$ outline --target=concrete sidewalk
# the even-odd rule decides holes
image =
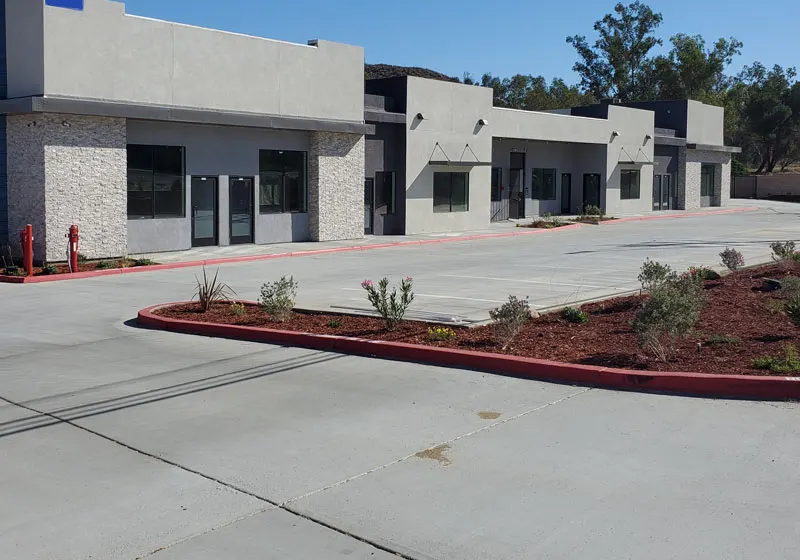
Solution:
[[[534,222],[538,217],[492,223],[485,229],[455,232],[397,236],[366,236],[361,239],[324,242],[299,242],[262,245],[239,245],[203,247],[180,251],[129,255],[135,258],[148,258],[162,264],[182,263],[226,259],[239,259],[251,257],[282,255],[290,253],[294,254],[353,249],[357,248],[368,249],[392,245],[399,246],[435,242],[466,241],[485,238],[543,233],[543,230],[531,230],[519,227]],[[654,220],[673,217],[687,217],[717,213],[723,214],[731,212],[755,209],[755,207],[747,204],[736,204],[723,209],[711,208],[700,211],[668,211],[614,216],[622,220]],[[557,216],[564,221],[569,221],[576,216]],[[612,225],[612,221],[604,225]]]

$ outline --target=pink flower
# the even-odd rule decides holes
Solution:
[[[405,278],[405,281],[410,283],[411,282],[413,281],[413,278],[409,276]]]
[[[367,279],[361,283],[361,287],[364,289],[367,289],[373,286],[373,282],[371,280]]]

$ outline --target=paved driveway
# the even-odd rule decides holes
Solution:
[[[798,405],[682,398],[607,391],[526,381],[484,374],[263,345],[140,330],[125,324],[145,304],[190,297],[194,270],[175,270],[52,284],[0,287],[0,559],[164,559],[448,558],[609,558],[794,558],[800,534],[796,491],[800,484]],[[510,293],[529,296],[540,307],[634,288],[638,265],[647,256],[679,266],[715,263],[722,246],[737,246],[751,262],[766,257],[768,240],[800,238],[795,206],[774,204],[769,210],[733,215],[621,224],[524,237],[370,251],[221,266],[219,274],[245,297],[256,298],[259,282],[292,273],[301,281],[301,305],[363,308],[357,282],[365,277],[415,275],[420,298],[416,313],[478,319]]]

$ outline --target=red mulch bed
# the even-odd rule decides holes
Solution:
[[[785,315],[773,308],[787,297],[782,292],[766,292],[762,290],[763,279],[800,275],[800,264],[793,262],[784,265],[773,265],[734,273],[719,280],[706,282],[708,301],[695,334],[680,342],[675,356],[669,364],[657,362],[638,348],[636,337],[629,325],[645,297],[633,296],[582,306],[589,315],[589,323],[582,325],[570,324],[560,319],[558,314],[548,314],[529,322],[505,354],[571,363],[640,370],[695,372],[721,374],[775,375],[770,372],[757,370],[752,366],[753,358],[782,354],[787,343],[800,347],[800,329],[794,326]],[[427,337],[428,323],[407,321],[391,332],[386,331],[381,320],[370,317],[316,313],[293,313],[288,321],[280,323],[274,321],[256,306],[248,305],[243,316],[232,315],[229,304],[217,304],[208,313],[201,313],[197,304],[191,303],[156,310],[155,315],[178,319],[392,341],[489,352],[503,353],[493,339],[490,326],[471,329],[455,327],[458,339],[447,342],[430,342]],[[714,335],[734,338],[734,343],[706,344]],[[332,326],[332,321],[339,321],[338,326]]]
[[[563,222],[554,223],[550,221],[542,220],[537,220],[529,224],[519,224],[518,227],[533,229],[555,229],[567,226],[572,224],[569,222]]]
[[[98,270],[98,265],[102,262],[110,262],[113,266],[106,268],[107,269],[129,268],[136,267],[135,262],[131,260],[124,264],[121,259],[119,260],[103,261],[94,261],[78,262],[78,272],[89,272]],[[58,270],[58,274],[66,274],[70,273],[69,264],[63,263],[61,264],[54,265]],[[48,275],[50,274],[45,274],[42,267],[34,266],[33,269],[33,276],[41,276]],[[24,273],[24,268],[22,266],[18,267],[20,272],[19,276],[26,276]],[[0,267],[0,272],[2,272],[2,267]],[[121,265],[126,264],[126,266]],[[140,265],[144,266],[148,265]]]

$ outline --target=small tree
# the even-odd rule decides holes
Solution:
[[[656,261],[652,261],[648,258],[643,264],[638,279],[642,286],[643,291],[652,293],[666,282],[676,276],[669,265],[663,265]]]
[[[705,300],[702,281],[697,275],[685,274],[679,276],[673,275],[653,291],[650,298],[636,315],[631,327],[637,335],[640,347],[650,350],[659,361],[668,362],[673,352],[676,340],[689,334],[698,322]]]
[[[721,263],[732,272],[736,271],[745,266],[745,261],[742,253],[732,248],[727,248],[720,253]]]
[[[283,276],[280,280],[262,285],[259,303],[264,311],[278,320],[282,322],[288,320],[295,305],[297,290],[299,285],[292,276],[287,277]]]
[[[509,296],[508,301],[501,306],[490,311],[489,313],[493,323],[493,328],[496,340],[501,345],[503,350],[506,350],[516,336],[531,318],[531,310],[528,298],[520,299],[515,296]]]
[[[389,281],[386,277],[379,281],[377,288],[371,280],[362,281],[361,287],[367,292],[368,299],[376,311],[385,321],[387,330],[393,330],[403,319],[408,308],[414,300],[413,281],[412,277],[406,277],[400,282],[400,295],[396,286],[389,292]]]

